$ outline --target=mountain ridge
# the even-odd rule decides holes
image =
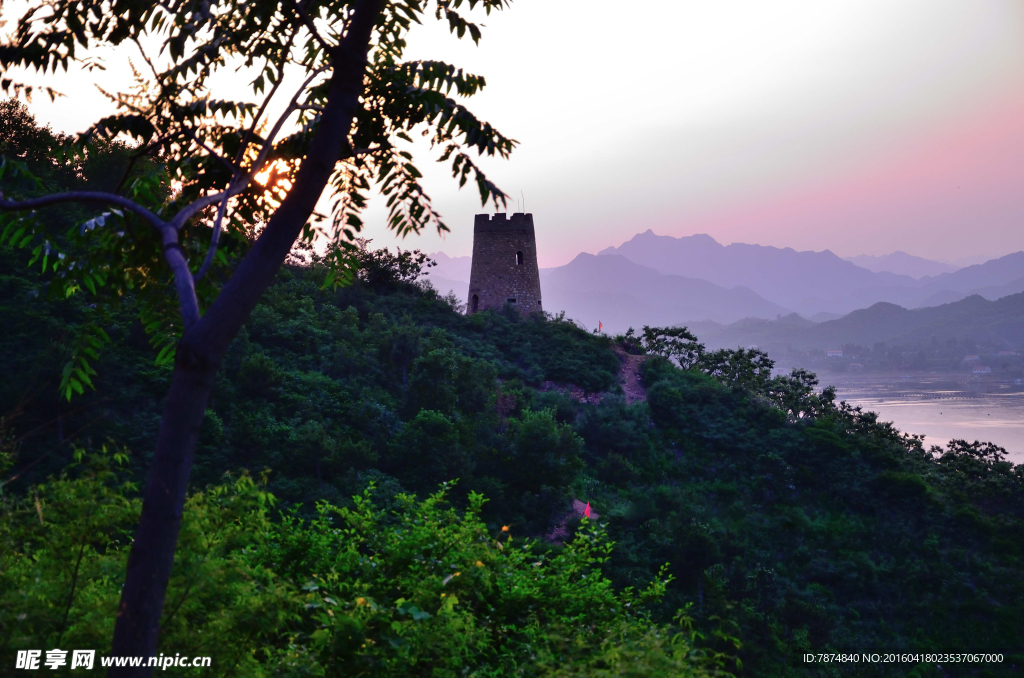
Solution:
[[[826,250],[816,252],[741,243],[722,245],[706,234],[677,237],[656,235],[650,228],[618,246],[602,249],[598,255],[617,254],[666,274],[680,274],[708,280],[723,287],[746,286],[768,300],[809,316],[823,312],[845,314],[883,300],[909,308],[956,300],[972,294],[980,294],[990,299],[1024,290],[1024,252],[1016,252],[982,263],[918,279],[885,271],[876,272],[861,267]]]
[[[786,317],[772,321],[745,320],[718,328],[705,324],[701,326],[703,340],[714,348],[757,345],[770,351],[783,349],[823,350],[849,344],[871,345],[876,343],[905,344],[954,341],[962,343],[967,340],[996,349],[1024,349],[1024,292],[992,301],[978,295],[972,295],[955,302],[939,306],[909,309],[887,302],[879,302],[836,319],[814,324],[799,324]]]
[[[822,311],[836,311],[835,306],[807,294],[809,289],[833,297],[858,289],[882,287],[914,287],[916,282],[913,278],[889,273],[874,273],[841,258],[830,251],[816,252],[741,243],[722,245],[706,233],[681,237],[659,236],[649,229],[618,246],[600,250],[599,255],[619,254],[639,264],[651,267],[662,273],[684,275],[704,279],[727,288],[742,285],[750,288],[769,301],[806,314]]]
[[[600,322],[612,331],[624,331],[628,326],[685,324],[706,321],[729,324],[748,316],[768,320],[795,312],[818,321],[832,319],[884,302],[910,309],[942,306],[977,294],[991,301],[1024,291],[1024,252],[1016,252],[986,262],[916,279],[907,275],[870,271],[828,251],[816,252],[739,243],[722,245],[706,233],[682,237],[658,236],[650,228],[618,246],[603,249],[595,255],[582,253],[563,266],[541,269],[545,309],[551,312],[563,311],[587,324]],[[442,294],[450,289],[463,301],[467,296],[472,257],[451,257],[439,252],[431,255],[439,265],[428,270],[426,276]]]
[[[909,254],[903,251],[898,251],[883,255],[859,255],[851,257],[843,257],[848,261],[874,272],[887,272],[907,275],[916,279],[948,272],[954,272],[963,267],[953,264],[936,261]]]
[[[728,323],[747,317],[772,318],[792,311],[765,299],[745,286],[725,288],[708,281],[679,275],[667,275],[617,255],[603,256],[581,253],[566,265],[540,269],[544,309],[552,313],[565,312],[567,316],[590,326],[600,323],[610,332],[624,332],[631,326],[668,325],[707,320]],[[469,282],[452,277],[463,273],[468,280],[468,257],[460,258],[443,257],[436,266],[427,270],[425,277],[442,295],[451,289],[462,302],[467,298]]]

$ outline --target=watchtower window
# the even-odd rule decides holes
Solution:
[[[516,256],[516,264],[518,265],[522,265],[524,256],[522,251],[517,251]]]
[[[516,304],[516,298],[508,298],[507,301],[507,303],[512,304]]]
[[[471,301],[471,312],[476,313],[479,307],[479,295],[473,294]]]

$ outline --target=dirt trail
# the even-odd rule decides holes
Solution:
[[[628,354],[620,346],[613,349],[621,362],[619,377],[627,403],[630,404],[646,400],[646,391],[640,380],[640,367],[648,356]]]
[[[648,356],[630,354],[617,345],[613,351],[620,361],[620,368],[618,374],[618,378],[628,404],[646,401],[646,391],[640,380],[640,370],[641,366]],[[544,381],[540,390],[549,391],[559,391],[568,395],[580,403],[598,404],[605,394],[598,392],[587,392],[579,387],[572,384],[560,384],[549,381]]]
[[[646,400],[646,391],[640,380],[640,367],[648,356],[630,354],[617,345],[613,350],[620,360],[619,379],[628,405]],[[562,544],[568,535],[568,527],[571,520],[579,520],[584,514],[586,504],[578,499],[574,499],[572,508],[552,530],[545,537],[547,541],[556,544]],[[587,394],[577,387],[569,387],[569,394],[580,402],[599,402],[601,394]],[[591,508],[591,520],[599,519],[599,514]],[[550,382],[545,382],[545,390],[558,387]]]
[[[568,536],[568,529],[570,520],[580,520],[585,514],[586,507],[588,504],[577,499],[573,499],[572,508],[552,530],[545,537],[546,540],[555,544],[562,544]],[[600,515],[591,508],[590,520],[595,521],[599,519]]]

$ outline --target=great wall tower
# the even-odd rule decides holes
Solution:
[[[508,219],[505,213],[496,213],[492,218],[486,214],[475,215],[473,250],[468,303],[468,313],[501,308],[507,303],[523,313],[542,311],[541,293],[534,226],[532,214],[515,213]]]

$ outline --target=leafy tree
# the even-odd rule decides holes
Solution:
[[[135,44],[146,66],[132,91],[116,95],[119,112],[97,121],[61,153],[63,164],[82,161],[93,139],[131,138],[135,145],[116,185],[108,191],[72,190],[54,193],[19,160],[6,159],[2,172],[31,187],[6,189],[0,208],[15,216],[4,219],[3,240],[33,249],[33,260],[55,275],[67,294],[86,288],[102,302],[136,291],[154,292],[142,318],[174,366],[117,619],[114,650],[118,655],[155,654],[160,619],[197,439],[217,371],[231,343],[299,238],[327,237],[335,262],[326,283],[345,280],[344,255],[359,229],[367,191],[374,180],[388,198],[390,227],[403,234],[431,224],[445,228],[419,183],[420,174],[400,142],[411,142],[410,131],[424,131],[462,185],[472,176],[483,200],[504,201],[504,195],[478,169],[466,151],[507,157],[514,143],[447,95],[472,96],[486,84],[483,78],[437,61],[403,62],[406,32],[426,14],[422,0],[315,0],[293,3],[172,2],[61,0],[25,11],[0,49],[0,67],[23,66],[45,74],[73,62],[90,65],[90,48]],[[69,203],[101,206],[107,210],[84,223],[64,252],[29,210]],[[480,28],[460,14],[462,6],[503,9],[506,0],[436,0],[434,14],[459,37],[480,38]],[[211,83],[217,74],[241,65],[256,69],[250,97],[237,101],[217,97]],[[315,205],[328,184],[337,196],[329,223],[313,215]],[[30,96],[35,86],[3,78],[4,90]],[[241,246],[227,255],[218,246],[223,232]],[[266,116],[283,97],[283,112],[275,119]],[[133,174],[143,160],[149,162],[141,176]],[[161,45],[157,55],[147,52],[153,42]]]
[[[394,468],[392,472],[409,487],[419,490],[435,486],[444,480],[470,476],[473,470],[472,457],[460,441],[458,428],[451,419],[441,412],[425,409],[420,411],[396,438],[391,458]]]
[[[388,248],[369,249],[370,240],[358,238],[355,241],[358,247],[352,254],[357,266],[357,277],[363,283],[375,288],[395,288],[402,285],[412,285],[426,269],[437,264],[420,250],[408,251],[400,249],[393,255]]]
[[[409,381],[411,399],[414,409],[426,407],[444,413],[454,413],[458,400],[458,392],[459,362],[454,351],[446,349],[435,349],[415,359],[412,366],[411,377]]]
[[[775,363],[765,352],[755,348],[721,349],[709,352],[686,327],[662,328],[644,326],[642,335],[637,339],[632,328],[621,338],[627,347],[635,346],[646,353],[668,359],[683,369],[692,369],[708,375],[725,384],[758,394],[794,418],[822,415],[832,407],[836,390],[831,387],[824,388],[820,394],[815,391],[818,381],[815,375],[802,368],[794,368],[789,375],[772,375]]]
[[[575,675],[696,676],[722,673],[728,658],[696,647],[684,613],[674,634],[654,625],[642,605],[662,597],[667,580],[664,573],[643,591],[629,589],[617,594],[598,569],[607,561],[612,548],[601,531],[586,523],[564,552],[544,555],[531,543],[520,543],[504,528],[495,539],[478,519],[484,499],[473,493],[464,518],[445,506],[443,491],[419,503],[403,495],[393,523],[373,508],[369,493],[357,499],[352,510],[321,506],[316,518],[305,525],[286,520],[254,554],[254,561],[277,561],[302,553],[302,572],[325,572],[308,580],[303,631],[293,644],[298,661],[287,662],[296,668],[312,660],[327,668],[327,675],[360,676],[457,675],[470,670],[481,675],[568,676]]]
[[[705,348],[689,330],[685,327],[661,328],[644,326],[640,337],[638,341],[634,339],[634,331],[631,326],[624,337],[627,344],[638,343],[643,352],[664,357],[674,361],[684,369],[695,366],[705,354]]]
[[[601,571],[613,549],[602,529],[586,523],[562,552],[551,553],[500,528],[490,529],[479,518],[485,499],[474,493],[465,512],[450,507],[443,490],[421,500],[398,493],[389,512],[376,507],[373,487],[342,508],[322,501],[309,519],[274,509],[275,499],[250,477],[244,476],[190,495],[184,507],[181,540],[161,624],[168,645],[183,656],[211,656],[214,662],[204,672],[214,676],[437,676],[473,674],[491,676],[724,676],[731,659],[702,645],[685,610],[669,625],[653,621],[647,606],[663,597],[672,577],[662,570],[658,578],[637,590],[616,591]],[[83,455],[60,476],[36,487],[33,495],[0,504],[0,645],[10,649],[46,647],[105,647],[110,641],[132,526],[141,508],[125,478],[121,453]]]
[[[568,487],[581,467],[582,441],[568,425],[557,423],[551,410],[543,410],[538,412],[526,410],[519,419],[512,419],[509,423],[509,436],[513,455],[510,461],[511,470],[509,477],[513,486],[522,491],[536,492],[545,487],[556,488]]]
[[[758,392],[764,391],[771,380],[774,363],[765,352],[755,349],[722,349],[702,355],[696,364],[699,369],[723,382]]]

